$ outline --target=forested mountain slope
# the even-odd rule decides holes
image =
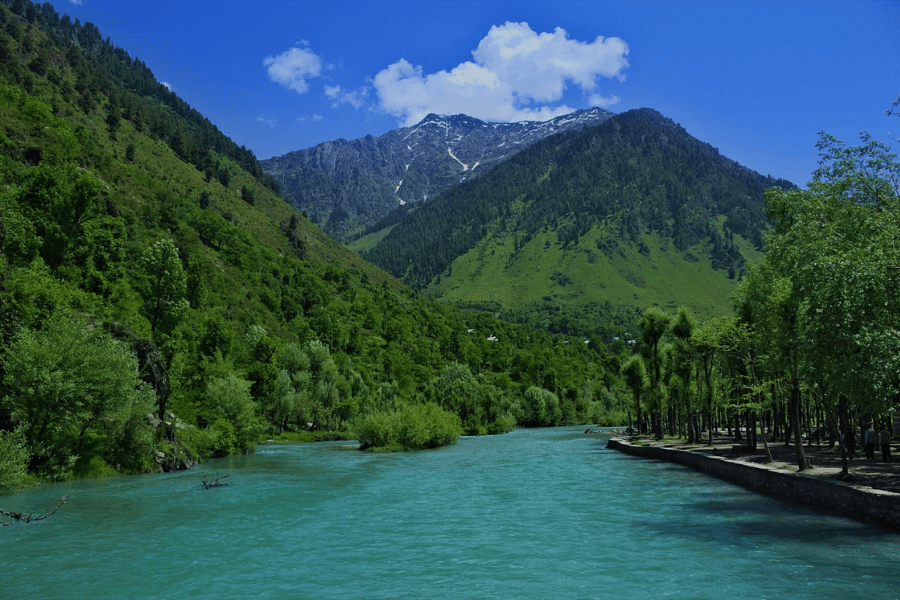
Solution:
[[[33,476],[58,480],[72,475],[174,468],[194,457],[252,450],[260,436],[287,430],[356,430],[385,445],[416,448],[451,441],[461,432],[499,432],[520,424],[553,424],[618,414],[614,399],[605,389],[614,380],[618,360],[598,339],[586,344],[500,321],[490,314],[459,311],[426,299],[333,241],[282,200],[249,151],[238,147],[207,120],[158,83],[144,64],[101,37],[95,27],[58,16],[49,5],[3,0],[0,11],[0,491],[13,489]]]
[[[489,123],[464,115],[447,116],[431,114],[414,126],[397,129],[376,137],[370,136],[350,141],[340,139],[261,161],[264,170],[280,184],[288,201],[297,209],[306,213],[337,239],[345,241],[355,237],[392,212],[404,206],[423,202],[470,178],[481,175],[533,143],[556,133],[581,129],[608,119],[613,113],[597,108],[579,111],[544,122]]]
[[[613,116],[602,124],[541,140],[482,177],[463,183],[406,215],[365,257],[417,288],[451,300],[498,301],[505,306],[544,301],[584,303],[602,301],[640,306],[688,304],[703,314],[728,312],[728,294],[746,258],[761,250],[762,232],[767,226],[763,191],[772,185],[791,187],[791,183],[764,177],[720,155],[716,149],[690,136],[683,128],[653,110],[640,109]]]

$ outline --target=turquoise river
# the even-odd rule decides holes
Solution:
[[[67,491],[71,500],[48,520],[0,528],[0,598],[670,598],[731,600],[737,598],[900,598],[900,535],[775,501],[675,465],[625,456],[605,448],[606,437],[582,434],[583,428],[520,430],[501,436],[460,439],[454,446],[422,453],[370,454],[346,449],[347,443],[260,446],[256,454],[210,461],[188,472],[80,481],[42,487],[0,499],[2,509],[39,512],[53,507]],[[204,490],[200,480],[228,473],[228,486]]]

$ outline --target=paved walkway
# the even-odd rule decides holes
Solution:
[[[882,462],[881,446],[877,447],[875,461],[869,462],[862,451],[857,452],[855,458],[849,461],[849,477],[843,480],[841,476],[841,454],[839,445],[829,450],[827,442],[819,445],[804,445],[805,456],[812,467],[803,471],[803,475],[841,480],[857,485],[900,493],[900,447],[892,443],[892,454],[895,462]],[[628,439],[633,443],[638,443],[646,445],[657,445],[712,454],[734,460],[766,464],[768,461],[761,437],[758,441],[758,449],[754,451],[746,450],[745,442],[734,442],[733,438],[721,433],[713,436],[713,445],[709,446],[704,435],[704,443],[689,445],[681,438],[666,438],[658,442],[650,435],[634,436]],[[785,446],[783,442],[770,442],[769,446],[773,459],[772,466],[797,473],[796,449],[792,446]],[[735,451],[735,445],[743,448]]]

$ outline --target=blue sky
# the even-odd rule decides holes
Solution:
[[[413,123],[429,112],[464,113],[486,120],[542,120],[571,110],[599,106],[615,112],[646,106],[660,111],[727,156],[759,172],[805,184],[817,163],[816,136],[821,129],[852,143],[864,129],[877,139],[900,146],[900,118],[884,114],[900,91],[900,2],[543,2],[490,1],[466,2],[227,0],[55,0],[56,10],[97,26],[113,43],[146,62],[157,77],[237,142],[266,158],[338,138],[354,139]]]

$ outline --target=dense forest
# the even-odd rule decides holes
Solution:
[[[290,433],[297,439],[336,435],[355,436],[366,446],[400,449],[425,448],[451,442],[461,434],[500,433],[517,426],[594,422],[621,423],[626,419],[616,389],[623,350],[500,320],[493,312],[457,309],[429,301],[334,242],[282,200],[249,151],[236,146],[203,117],[157,82],[146,65],[103,38],[94,26],[57,15],[50,5],[13,0],[0,3],[0,412],[0,488],[8,492],[36,480],[181,468],[202,457],[251,451],[260,440]]]

